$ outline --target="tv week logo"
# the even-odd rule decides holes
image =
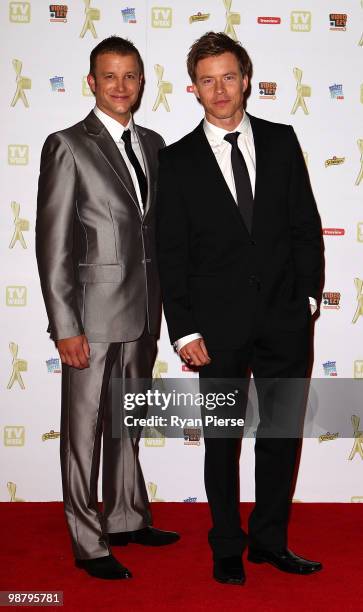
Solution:
[[[9,18],[10,22],[15,23],[29,23],[31,20],[31,6],[29,2],[9,2]]]
[[[301,11],[292,11],[290,19],[290,27],[291,31],[298,32],[307,32],[311,31],[311,12]]]
[[[4,446],[10,446],[17,447],[24,446],[25,442],[25,426],[4,426]]]
[[[172,28],[172,8],[164,7],[152,7],[151,11],[152,27],[155,28]]]
[[[29,162],[29,146],[21,144],[9,144],[8,147],[8,165],[27,165]]]

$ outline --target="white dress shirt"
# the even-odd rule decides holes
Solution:
[[[128,157],[125,150],[125,144],[122,138],[122,136],[125,130],[129,129],[131,133],[131,144],[137,158],[146,176],[145,170],[145,166],[141,149],[135,129],[132,116],[126,126],[123,125],[108,115],[95,106],[94,113],[106,128],[115,142],[121,154],[130,173],[134,186],[139,204],[142,211],[143,211],[143,204],[141,196],[140,189],[135,170]]]
[[[226,182],[237,205],[238,205],[234,178],[231,159],[231,153],[232,145],[223,138],[229,131],[211,124],[205,117],[203,126],[205,134],[211,147]],[[232,132],[240,132],[237,142],[240,150],[245,160],[251,184],[252,192],[254,197],[255,192],[256,170],[256,164],[255,149],[252,129],[250,119],[244,111],[243,117],[239,125]],[[192,333],[177,340],[174,344],[174,348],[178,352],[187,344],[196,339],[202,338],[201,334],[197,333]],[[317,301],[313,298],[309,298],[311,312],[313,315],[317,308]]]

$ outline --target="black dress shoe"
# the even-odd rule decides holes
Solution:
[[[114,558],[111,554],[110,556],[106,556],[90,559],[76,559],[75,562],[76,567],[84,569],[90,576],[103,579],[124,579],[131,578],[132,576],[131,572]]]
[[[267,551],[250,548],[248,555],[248,560],[254,563],[269,563],[278,569],[285,572],[304,575],[305,574],[310,574],[318,571],[322,569],[322,565],[320,562],[312,561],[303,558],[296,555],[288,549],[278,552]]]
[[[215,558],[214,561],[213,576],[216,581],[227,584],[243,585],[246,579],[243,566],[242,560],[240,556],[230,556],[232,557],[219,558]]]
[[[180,539],[180,535],[175,532],[160,530],[150,526],[136,531],[112,533],[108,533],[109,542],[111,546],[125,546],[130,543],[134,543],[146,546],[162,546],[172,544]]]

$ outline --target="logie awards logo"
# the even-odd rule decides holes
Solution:
[[[12,64],[16,74],[16,90],[13,98],[11,103],[11,107],[15,106],[19,99],[21,99],[25,107],[28,108],[29,104],[24,90],[31,90],[31,79],[27,77],[23,77],[21,74],[22,68],[22,62],[17,59],[13,59]]]
[[[18,241],[23,249],[27,249],[27,246],[23,234],[24,231],[29,231],[29,221],[25,219],[20,218],[20,204],[14,201],[10,203],[13,214],[14,222],[14,230],[12,238],[8,248],[12,249]]]
[[[295,101],[292,109],[291,114],[295,114],[298,108],[301,107],[305,115],[309,114],[308,111],[305,100],[305,97],[311,97],[311,87],[307,85],[301,83],[303,72],[300,68],[296,67],[292,70],[296,81],[296,87],[297,93]]]
[[[165,500],[156,497],[157,491],[157,484],[156,484],[152,482],[148,482],[147,487],[149,493],[150,501],[151,502],[164,502]]]
[[[348,458],[351,461],[357,453],[363,460],[363,431],[359,431],[360,419],[357,415],[352,415],[351,420],[352,425],[353,429],[354,441],[352,449],[350,454]]]
[[[240,25],[241,18],[239,13],[231,11],[232,0],[223,0],[226,11],[226,26],[224,32],[226,34],[236,42],[238,38],[234,26],[236,25]]]
[[[359,317],[363,315],[363,281],[359,278],[355,278],[354,281],[355,286],[356,290],[356,295],[357,305],[355,313],[353,317],[352,323],[355,324],[357,321]]]
[[[165,81],[163,80],[164,68],[162,65],[156,64],[154,68],[157,78],[158,94],[152,110],[156,111],[161,104],[163,105],[167,112],[170,112],[170,108],[166,96],[167,94],[171,94],[173,91],[173,86],[171,82]]]
[[[16,483],[10,481],[7,483],[7,487],[9,494],[10,498],[10,502],[23,502],[26,500],[16,497],[17,486]]]
[[[97,38],[97,33],[93,21],[97,21],[100,20],[100,10],[96,8],[90,8],[91,0],[83,0],[85,5],[85,10],[84,8],[85,16],[85,20],[80,36],[83,39],[88,30],[89,30],[94,38]]]
[[[360,169],[357,178],[355,182],[355,185],[358,186],[361,182],[363,178],[363,139],[358,139],[357,143],[360,153]]]
[[[23,391],[25,387],[21,374],[21,372],[27,371],[27,361],[23,359],[18,359],[18,346],[16,343],[10,342],[9,346],[10,352],[12,356],[12,370],[11,375],[9,381],[7,385],[7,389],[11,389],[16,381]]]

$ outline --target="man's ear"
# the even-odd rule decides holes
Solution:
[[[87,79],[88,84],[93,94],[95,94],[96,83],[95,82],[95,78],[92,74],[88,74]]]
[[[198,89],[195,83],[192,83],[193,92],[194,94],[198,99],[199,101],[200,97],[199,94]]]
[[[249,83],[249,79],[247,75],[246,74],[243,78],[243,93],[247,90]]]

